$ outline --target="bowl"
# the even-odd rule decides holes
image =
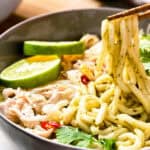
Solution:
[[[75,10],[60,12],[52,14],[47,14],[32,18],[21,23],[11,28],[1,35],[0,36],[0,69],[2,69],[9,64],[22,56],[21,48],[22,50],[22,44],[24,40],[49,40],[53,41],[66,40],[74,40],[79,39],[82,35],[86,33],[90,33],[100,35],[100,29],[101,21],[109,15],[113,14],[121,10],[120,9],[112,8],[102,8],[98,9],[91,9]],[[19,150],[75,150],[80,149],[74,147],[65,145],[36,136],[27,132],[17,125],[10,121],[4,116],[0,113],[0,126],[1,128],[12,142],[16,144]],[[149,20],[144,20],[146,21],[141,22],[140,26],[144,29],[147,27]]]
[[[0,0],[0,22],[7,18],[11,13],[12,12],[14,11],[20,2],[22,0]]]

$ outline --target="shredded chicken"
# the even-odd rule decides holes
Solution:
[[[35,133],[37,135],[47,138],[49,138],[54,131],[54,129],[53,128],[46,130],[45,130],[38,125],[33,129],[29,128],[26,128],[26,132],[27,131],[31,133]]]

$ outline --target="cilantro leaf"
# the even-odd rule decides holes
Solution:
[[[70,144],[82,147],[90,147],[90,146],[94,141],[93,137],[91,136],[93,135],[90,135],[81,131],[78,130],[80,129],[68,126],[64,126],[56,130],[56,138],[57,138],[59,142],[66,144]]]
[[[145,70],[148,75],[150,75],[150,34],[146,35],[145,35],[141,37],[140,42],[140,53],[141,59],[143,63]]]
[[[115,142],[117,142],[113,139],[100,139],[99,141],[103,146],[104,150],[116,150],[116,146]]]
[[[85,140],[78,141],[76,145],[76,146],[83,147],[90,147],[92,144],[92,140],[87,140],[83,139]]]
[[[146,36],[142,36],[140,40],[140,54],[143,62],[144,61],[150,61],[150,35],[144,35]]]
[[[146,60],[150,61],[150,34],[148,35],[142,36],[140,40],[140,54],[142,58],[147,58],[144,60]]]
[[[142,35],[141,39],[145,39],[150,40],[150,34],[146,34]]]
[[[66,144],[69,144],[77,146],[82,147],[90,148],[94,146],[94,144],[100,144],[98,145],[103,146],[104,150],[116,150],[115,140],[111,139],[105,139],[97,140],[91,135],[79,130],[80,129],[69,126],[64,126],[56,130],[56,137],[58,141],[58,142]]]

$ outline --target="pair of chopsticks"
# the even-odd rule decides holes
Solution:
[[[150,18],[150,3],[146,4],[145,4],[131,9],[123,11],[113,15],[107,17],[109,21],[110,20],[113,20],[118,18],[123,17],[134,14],[138,14],[139,18],[139,19]]]

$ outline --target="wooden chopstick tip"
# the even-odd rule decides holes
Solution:
[[[146,4],[136,7],[123,11],[113,15],[107,17],[108,20],[111,20],[116,19],[122,17],[129,16],[127,15],[139,14],[139,17],[142,18],[149,17],[150,9],[150,3]],[[140,14],[141,12],[141,16]],[[147,12],[144,12],[145,11]]]

